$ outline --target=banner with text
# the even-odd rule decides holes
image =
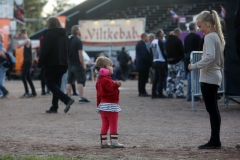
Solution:
[[[145,18],[138,18],[134,19],[125,19],[105,20],[95,20],[97,21],[91,20],[83,20],[79,21],[80,28],[81,32],[82,41],[87,42],[100,42],[98,43],[107,42],[128,42],[139,41],[142,33],[145,32]]]

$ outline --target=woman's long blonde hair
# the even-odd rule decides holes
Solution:
[[[113,62],[108,58],[104,56],[101,56],[96,59],[96,63],[94,68],[93,71],[93,77],[95,82],[96,80],[97,75],[96,71],[99,72],[100,68],[103,68],[107,66],[108,65],[113,65]]]
[[[220,19],[216,11],[214,10],[212,10],[211,13],[208,11],[203,11],[198,15],[196,19],[197,21],[199,20],[204,22],[208,22],[212,24],[210,25],[213,25],[215,30],[219,36],[221,41],[223,45],[225,45],[224,34],[223,36],[222,27],[220,21]]]

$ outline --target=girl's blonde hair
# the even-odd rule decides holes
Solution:
[[[97,58],[96,61],[95,68],[93,72],[94,81],[96,81],[96,79],[97,75],[96,70],[99,71],[101,67],[102,68],[103,68],[107,66],[108,65],[113,65],[113,62],[108,58],[104,56],[101,56]]]
[[[197,16],[196,20],[199,21],[208,22],[212,24],[210,25],[213,25],[215,30],[219,36],[221,41],[224,46],[225,44],[224,36],[222,32],[222,27],[220,21],[220,19],[216,11],[214,10],[210,11],[212,12],[207,11],[203,11]]]

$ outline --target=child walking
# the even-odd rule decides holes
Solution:
[[[120,81],[115,82],[110,78],[111,74],[113,74],[113,64],[111,60],[109,58],[101,56],[96,60],[95,71],[96,69],[99,73],[99,74],[96,85],[97,95],[97,109],[98,113],[100,113],[102,121],[101,131],[100,132],[101,148],[113,147],[114,148],[124,148],[123,144],[118,143],[118,119],[119,113],[121,109],[119,105],[119,89],[118,89],[121,85]],[[108,132],[109,128],[110,130],[110,144],[107,142]],[[96,80],[96,73],[94,76],[94,80]]]

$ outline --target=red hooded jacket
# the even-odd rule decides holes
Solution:
[[[102,76],[100,75],[96,84],[97,96],[97,105],[98,107],[101,102],[110,103],[120,104],[119,103],[119,92],[120,94],[118,87],[119,89],[119,87],[116,82],[115,82],[110,78],[112,77],[106,76]]]

